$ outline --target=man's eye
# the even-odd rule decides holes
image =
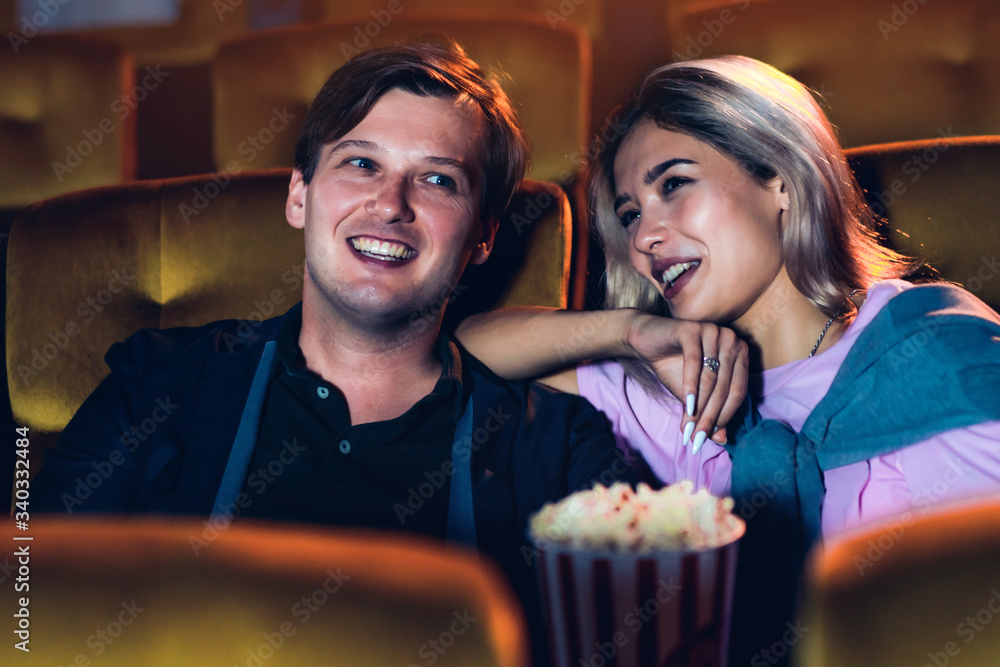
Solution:
[[[441,174],[435,174],[427,179],[430,183],[442,187],[451,188],[455,186],[455,180],[448,176]]]
[[[375,165],[373,161],[365,158],[355,158],[348,161],[348,163],[362,169],[369,170],[375,169]]]
[[[627,210],[618,216],[622,226],[627,228],[631,223],[639,218],[639,211],[635,210]]]

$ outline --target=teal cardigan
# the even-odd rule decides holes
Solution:
[[[811,413],[798,434],[778,420],[761,420],[751,399],[745,408],[745,421],[727,448],[733,462],[732,493],[738,508],[753,496],[760,505],[762,488],[767,488],[767,501],[748,519],[747,533],[740,548],[732,664],[747,664],[756,647],[766,648],[788,631],[787,622],[793,623],[798,587],[808,551],[821,540],[821,513],[825,494],[824,471],[899,450],[942,432],[1000,418],[1000,316],[964,290],[945,284],[918,285],[891,299],[863,331],[843,362],[828,392]]]

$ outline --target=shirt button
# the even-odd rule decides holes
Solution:
[[[347,440],[340,440],[339,447],[340,451],[344,454],[348,454],[351,450],[351,443]]]
[[[325,387],[318,387],[317,392],[318,396],[322,399],[326,399],[329,395],[329,390]]]

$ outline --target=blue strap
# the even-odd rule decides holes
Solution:
[[[221,516],[231,520],[231,510],[244,485],[246,475],[256,444],[258,429],[276,347],[276,341],[266,343],[255,374],[224,475],[213,506],[212,517]],[[473,401],[471,395],[466,408],[457,425],[452,445],[452,472],[447,523],[447,538],[449,542],[467,545],[476,548],[477,544],[472,488],[472,448]]]
[[[260,418],[269,381],[271,368],[276,349],[276,341],[270,341],[266,343],[251,386],[232,449],[212,511],[212,517],[221,516],[231,519],[233,506],[244,485],[247,470],[250,464],[256,444]],[[229,509],[228,514],[223,508]]]
[[[473,399],[471,393],[466,408],[456,427],[452,448],[452,472],[447,523],[447,540],[452,543],[462,544],[477,548],[477,540],[473,505],[472,482],[472,449]]]

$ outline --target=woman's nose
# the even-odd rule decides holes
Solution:
[[[664,220],[651,212],[640,215],[639,221],[636,221],[637,227],[633,240],[633,244],[638,251],[645,253],[652,253],[659,244],[667,240],[670,231]]]

